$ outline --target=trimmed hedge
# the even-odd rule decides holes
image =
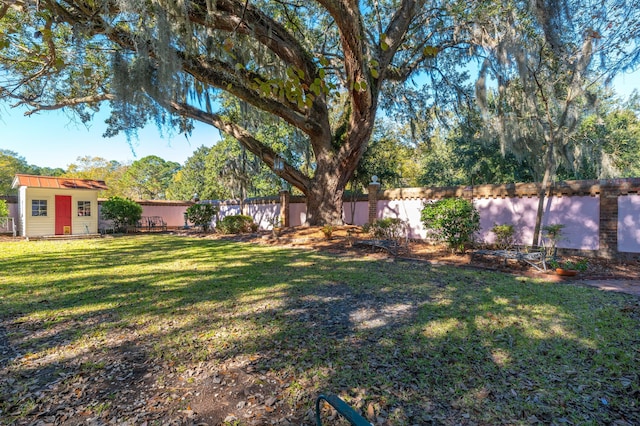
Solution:
[[[480,218],[479,213],[470,201],[460,198],[449,198],[430,203],[426,203],[421,213],[421,219],[426,228],[434,235],[436,239],[447,244],[452,251],[456,251],[464,253],[466,246],[472,243],[474,234],[480,229]]]
[[[230,234],[249,233],[257,231],[258,225],[253,222],[253,217],[246,215],[233,215],[229,216],[225,216],[222,220],[218,222],[216,228],[218,232],[225,234]]]

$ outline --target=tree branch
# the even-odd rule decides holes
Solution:
[[[318,75],[318,70],[312,57],[300,43],[282,25],[251,5],[232,0],[216,0],[215,7],[217,13],[207,14],[206,4],[205,0],[199,0],[200,7],[190,9],[190,21],[202,26],[201,27],[241,33],[253,37],[266,47],[287,64],[290,64],[304,72],[303,80],[307,83],[311,83]]]
[[[325,7],[334,20],[339,30],[343,53],[345,74],[347,79],[347,90],[349,90],[352,101],[353,113],[356,120],[362,115],[370,114],[371,107],[374,103],[373,99],[370,74],[367,64],[364,41],[366,37],[358,0],[318,0],[319,4]],[[365,90],[358,89],[354,83],[366,82],[367,86]]]
[[[416,0],[403,0],[401,5],[394,15],[386,29],[385,34],[386,36],[385,41],[388,46],[386,50],[380,49],[380,63],[382,68],[386,69],[391,62],[397,51],[404,41],[404,38],[415,14],[415,9],[420,6]],[[420,4],[424,4],[424,1],[420,1]]]
[[[234,67],[224,61],[201,55],[192,57],[187,51],[173,51],[181,60],[184,71],[203,83],[228,92],[258,108],[272,113],[309,135],[320,135],[329,132],[328,113],[324,100],[324,95],[318,96],[314,99],[313,108],[304,108],[286,99],[280,99],[262,93],[258,90],[256,81],[268,81],[269,79],[257,73]],[[227,16],[219,13],[213,15],[213,21],[205,19],[206,5],[192,8],[190,18],[194,23],[208,27],[222,28],[231,31],[236,27],[242,14],[246,14],[246,21],[260,23],[254,27],[264,44],[286,60],[306,70],[303,79],[310,79],[316,72],[315,65],[308,55],[297,42],[277,23],[253,8],[232,0],[218,0],[216,4],[217,10],[229,10]],[[95,34],[104,34],[113,42],[125,49],[135,52],[137,46],[147,46],[151,57],[156,57],[150,40],[138,39],[136,35],[121,26],[113,27],[96,14],[76,16],[79,12],[77,8],[73,11],[62,9],[62,16],[70,23],[89,20],[94,24],[90,31]],[[247,26],[243,22],[238,31],[248,32]],[[276,39],[270,36],[278,33]]]
[[[275,171],[274,168],[275,158],[279,156],[272,148],[259,141],[243,128],[235,123],[224,120],[220,115],[203,111],[185,103],[170,101],[167,106],[175,113],[213,126],[217,128],[221,131],[233,137],[247,149],[259,158],[270,168]],[[310,187],[310,178],[302,173],[294,167],[285,162],[284,170],[275,173],[283,178],[307,195]]]
[[[311,120],[297,104],[293,104],[285,99],[276,99],[267,96],[263,96],[255,89],[251,88],[252,83],[257,79],[263,80],[262,76],[245,70],[237,71],[224,62],[199,56],[195,58],[184,57],[182,63],[184,71],[198,80],[211,86],[224,90],[258,108],[273,113],[290,124],[300,129],[305,133],[311,135],[316,135],[324,132],[321,124]]]
[[[24,113],[25,116],[30,116],[37,112],[55,110],[82,104],[96,104],[103,101],[110,100],[115,100],[115,96],[111,94],[98,94],[79,98],[67,99],[63,100],[58,103],[49,105],[44,105],[25,99],[22,100],[21,104],[26,104],[32,107],[32,109]]]

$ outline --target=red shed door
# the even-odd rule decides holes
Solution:
[[[55,195],[55,234],[60,235],[71,234],[71,218],[72,220],[71,211],[71,196],[65,196]]]

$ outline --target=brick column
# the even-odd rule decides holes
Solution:
[[[280,223],[282,227],[290,227],[290,213],[289,209],[290,205],[290,192],[287,190],[283,190],[279,192],[280,198]]]
[[[377,212],[378,192],[380,188],[380,184],[378,180],[377,176],[372,176],[372,182],[369,183],[368,190],[368,207],[369,205],[368,214],[368,223],[373,223],[377,218]]]
[[[600,207],[599,230],[599,257],[614,258],[618,251],[617,233],[618,229],[618,199],[619,191],[617,185],[613,185],[603,182],[600,186]]]

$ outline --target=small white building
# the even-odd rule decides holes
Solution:
[[[25,237],[34,237],[58,235],[85,235],[98,233],[98,192],[107,189],[105,181],[16,174],[12,186],[18,189],[18,234]]]

